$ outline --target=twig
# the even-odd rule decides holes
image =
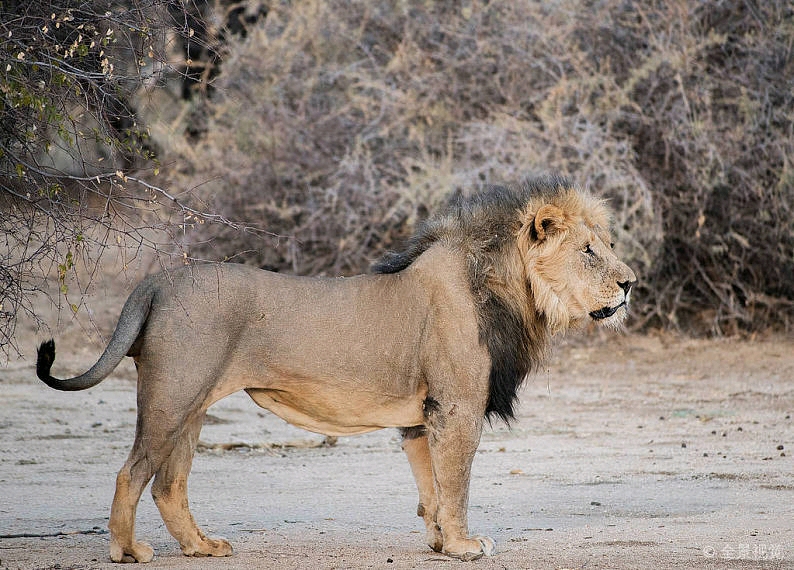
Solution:
[[[241,449],[248,450],[266,450],[271,451],[285,449],[311,449],[315,448],[328,447],[336,443],[329,442],[327,437],[325,440],[299,440],[283,442],[250,443],[244,442],[212,443],[201,441],[197,442],[197,451],[228,451]]]
[[[95,529],[72,531],[67,532],[61,531],[53,533],[26,533],[4,534],[0,534],[0,539],[34,538],[46,538],[77,535],[101,535],[108,534],[107,529],[93,528]]]

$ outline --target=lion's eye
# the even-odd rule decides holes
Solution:
[[[610,248],[613,249],[614,249],[615,244],[613,243],[615,242],[610,242]]]
[[[586,244],[588,245],[582,250],[583,252],[584,253],[588,255],[595,255],[595,253],[592,249],[590,244]]]

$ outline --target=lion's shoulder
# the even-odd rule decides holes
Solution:
[[[541,359],[547,343],[547,332],[539,315],[520,306],[515,299],[525,299],[527,294],[520,290],[521,278],[505,281],[503,276],[515,270],[513,255],[518,233],[522,223],[521,214],[531,202],[542,202],[553,199],[563,189],[569,189],[572,185],[562,177],[548,177],[526,181],[522,184],[486,186],[468,195],[457,193],[450,198],[446,205],[421,224],[402,250],[386,254],[371,267],[375,273],[396,273],[406,270],[431,249],[463,260],[466,281],[475,308],[481,344],[487,347],[491,362],[489,393],[486,415],[508,421],[513,418],[518,388],[532,367]],[[439,263],[429,264],[431,271],[443,271]],[[438,248],[437,243],[447,247]]]

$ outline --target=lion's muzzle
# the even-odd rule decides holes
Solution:
[[[628,304],[631,291],[638,281],[634,280],[628,281],[618,282],[618,284],[624,292],[624,301],[613,307],[607,306],[589,313],[590,317],[596,320],[601,320],[606,319],[612,316],[622,307],[628,308]]]

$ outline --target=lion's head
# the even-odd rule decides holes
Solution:
[[[572,187],[559,185],[554,189],[531,198],[519,216],[521,223],[516,242],[533,299],[536,311],[544,315],[552,332],[562,330],[590,319],[606,325],[616,326],[627,316],[630,292],[636,281],[633,271],[615,256],[609,230],[609,214],[604,203],[590,195]]]
[[[403,252],[387,254],[372,267],[377,273],[395,273],[407,267],[425,251],[435,244],[445,244],[451,253],[463,256],[468,266],[470,286],[477,310],[481,342],[487,345],[491,360],[490,394],[487,412],[508,420],[512,418],[517,388],[533,366],[541,361],[552,334],[591,320],[615,327],[627,316],[630,291],[636,280],[634,273],[613,254],[609,228],[610,216],[605,203],[560,177],[534,179],[515,186],[490,186],[469,196],[457,195],[442,210],[422,224]]]

